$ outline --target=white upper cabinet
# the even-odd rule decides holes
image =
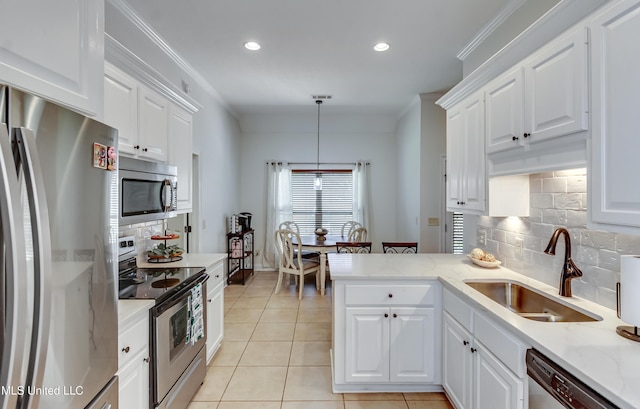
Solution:
[[[138,156],[162,162],[167,162],[168,134],[168,119],[169,101],[158,93],[140,84],[138,91],[138,125],[139,151]]]
[[[168,160],[169,164],[177,166],[178,172],[178,212],[183,213],[191,212],[193,207],[192,202],[193,193],[192,172],[192,115],[174,104],[170,104],[169,111],[168,125],[169,131],[169,143]]]
[[[486,137],[488,154],[520,147],[527,147],[532,144],[565,135],[588,130],[588,98],[587,75],[588,70],[587,31],[585,27],[578,27],[545,46],[511,70],[489,83],[485,89],[487,121]]]
[[[637,112],[640,102],[640,72],[637,65],[640,60],[640,0],[628,0],[619,2],[595,16],[591,22],[592,48],[592,137],[589,178],[588,205],[590,226],[613,231],[636,234],[640,231],[640,191],[637,180],[640,169],[638,154],[640,150],[640,139],[637,135],[640,128],[640,116]]]
[[[483,93],[478,93],[463,101],[455,107],[447,111],[447,210],[452,211],[467,211],[481,214],[485,209],[486,184],[485,139],[485,119]]]
[[[0,17],[0,81],[40,96],[92,116],[101,115],[103,103],[103,89],[102,84],[104,53],[104,0],[60,0],[52,1],[22,0],[20,1],[3,2]]]
[[[519,146],[518,138],[523,135],[524,121],[524,67],[516,67],[492,82],[487,87],[485,92],[486,114],[486,129],[487,143],[486,150],[488,154]]]
[[[587,85],[588,59],[588,30],[581,26],[548,44],[525,61],[525,127],[523,135],[523,139],[533,143],[588,129],[588,89]]]
[[[119,151],[135,155],[136,151],[134,147],[137,143],[138,93],[138,84],[133,78],[107,63],[105,64],[104,111],[104,122],[110,126],[118,129],[118,139]]]

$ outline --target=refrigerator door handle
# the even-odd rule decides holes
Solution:
[[[0,340],[2,349],[2,355],[0,363],[0,385],[9,388],[10,393],[0,393],[0,409],[12,409],[16,407],[18,399],[18,388],[25,385],[22,372],[23,364],[26,359],[24,345],[26,340],[24,328],[27,317],[27,286],[26,269],[25,234],[22,221],[22,207],[20,201],[20,189],[7,128],[4,124],[0,124],[0,253],[4,249],[4,258],[0,266],[0,286],[3,290],[1,296],[3,303],[2,320],[3,336]]]
[[[51,240],[49,219],[43,174],[33,131],[27,128],[16,128],[14,134],[17,143],[20,161],[26,184],[31,220],[34,256],[34,290],[33,331],[30,346],[31,359],[29,363],[27,375],[27,385],[42,386],[49,334],[51,293],[52,262],[51,253]],[[37,408],[39,399],[38,394],[24,394],[23,409]]]

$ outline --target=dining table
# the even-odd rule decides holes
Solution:
[[[336,251],[336,243],[339,242],[348,241],[345,237],[338,235],[326,235],[321,237],[315,234],[313,235],[300,235],[301,245],[303,250],[318,252],[320,253],[320,285],[321,295],[325,295],[326,268],[327,262],[327,253]],[[294,246],[298,244],[296,239],[294,236],[293,241]]]

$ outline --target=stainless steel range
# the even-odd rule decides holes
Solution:
[[[150,311],[150,344],[151,348],[150,389],[150,409],[158,408],[183,409],[187,407],[191,399],[204,379],[206,368],[206,307],[203,302],[206,291],[206,282],[209,277],[205,272],[205,268],[170,267],[176,263],[159,264],[157,268],[136,268],[136,250],[134,237],[124,237],[119,239],[119,299],[155,299],[155,305]]]

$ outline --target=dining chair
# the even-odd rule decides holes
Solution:
[[[304,284],[304,275],[314,273],[316,274],[316,289],[320,289],[320,266],[318,262],[307,260],[302,258],[301,240],[299,234],[293,230],[283,229],[277,229],[274,234],[274,238],[279,258],[278,269],[279,273],[274,293],[279,293],[285,273],[286,274],[293,275],[296,279],[297,284],[299,288],[299,299],[302,299],[302,295]],[[296,244],[293,242],[294,237]]]
[[[371,253],[372,242],[365,242],[361,241],[359,242],[336,242],[336,248],[338,253]]]
[[[383,253],[396,253],[413,254],[417,253],[418,243],[416,242],[382,242]]]
[[[299,227],[296,222],[292,221],[285,221],[279,224],[279,229],[283,229],[295,231],[296,233],[300,234]],[[319,262],[320,253],[318,252],[306,250],[302,250],[302,257],[306,259],[312,259]]]
[[[363,227],[362,224],[356,221],[347,221],[342,225],[341,232],[341,236],[344,237],[349,237],[351,233],[353,230],[358,228]]]
[[[359,242],[366,241],[367,239],[367,229],[363,227],[360,227],[353,229],[350,233],[347,241],[352,242]]]

